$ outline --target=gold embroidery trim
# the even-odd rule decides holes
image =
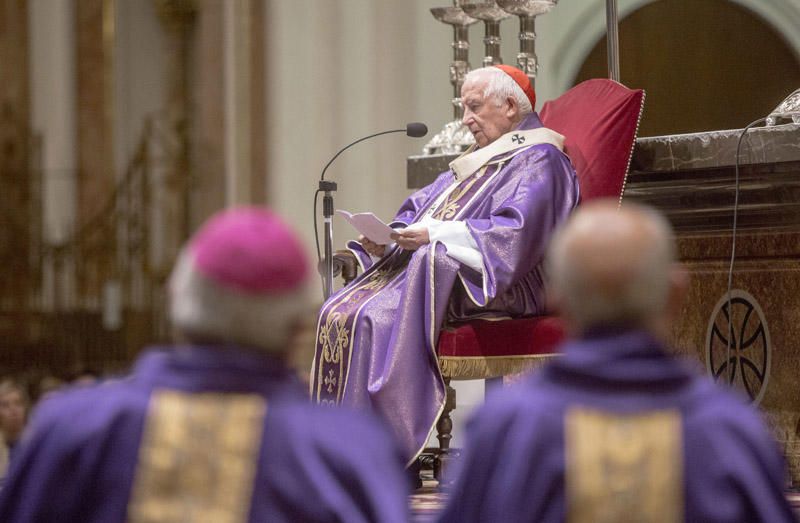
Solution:
[[[674,410],[653,412],[636,415],[620,415],[576,407],[568,412],[565,420],[566,456],[567,520],[571,523],[584,522],[601,523],[627,521],[669,523],[683,521],[683,476],[682,427],[680,413]]]
[[[349,347],[349,354],[352,355],[353,332],[354,320],[351,327],[347,327],[348,315],[337,310],[340,306],[348,303],[359,291],[376,291],[384,287],[401,272],[404,266],[392,268],[380,268],[376,270],[363,280],[355,284],[344,292],[340,298],[327,311],[324,325],[320,323],[318,330],[317,340],[321,347],[322,363],[318,365],[316,400],[324,404],[333,403],[338,403],[341,399],[349,370],[349,360],[346,369],[343,356],[345,347]],[[330,396],[335,394],[336,400],[322,400],[322,393],[324,388]],[[328,368],[325,372],[325,364],[338,365],[338,370]],[[364,304],[354,313],[356,316]]]
[[[128,514],[129,523],[150,523],[173,521],[189,523],[242,523],[248,520],[253,492],[266,407],[265,399],[255,395],[210,393],[192,394],[175,391],[155,391],[151,399],[141,445]]]
[[[476,174],[462,181],[451,193],[433,214],[432,218],[444,221],[452,220],[460,210],[460,205],[458,202],[486,172],[488,165],[484,165]]]

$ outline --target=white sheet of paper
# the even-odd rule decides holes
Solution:
[[[344,210],[336,210],[336,213],[346,219],[353,227],[367,238],[380,245],[387,245],[393,242],[390,235],[396,231],[394,230],[381,220],[372,212],[367,212],[352,214]]]

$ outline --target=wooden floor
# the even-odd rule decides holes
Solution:
[[[439,487],[438,482],[432,477],[432,471],[425,470],[421,473],[423,485],[412,494],[409,499],[410,511],[413,523],[426,523],[435,521],[436,517],[444,506],[447,495]]]
[[[793,490],[795,491],[787,492],[786,494],[789,501],[794,510],[795,515],[800,522],[800,490]]]

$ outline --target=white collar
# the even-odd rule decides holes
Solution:
[[[510,131],[499,138],[484,148],[477,149],[473,146],[460,156],[449,164],[457,180],[462,180],[473,174],[495,157],[504,153],[544,143],[551,144],[563,151],[565,137],[554,131],[544,127],[534,129]]]

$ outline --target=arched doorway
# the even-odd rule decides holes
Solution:
[[[633,11],[620,22],[620,55],[623,84],[647,90],[647,101],[639,135],[644,136],[742,127],[751,121],[768,113],[786,96],[800,85],[800,64],[796,54],[775,29],[750,10],[728,0],[659,0]],[[574,81],[579,82],[589,78],[607,76],[606,42],[604,36],[596,44],[583,63]]]

